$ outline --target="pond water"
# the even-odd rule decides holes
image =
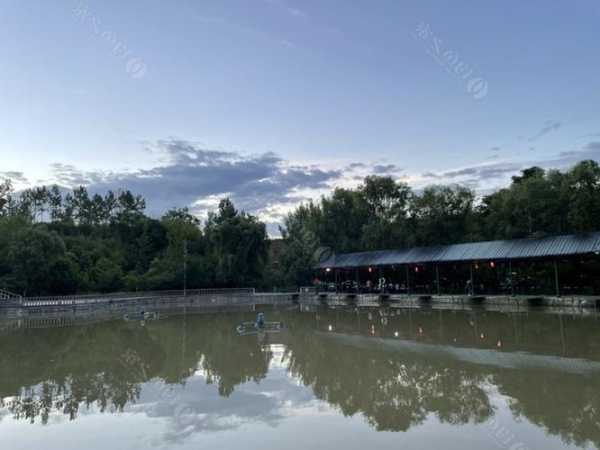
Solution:
[[[393,309],[303,309],[287,310],[264,309],[267,321],[284,321],[282,332],[238,335],[235,326],[256,316],[256,312],[174,315],[145,323],[120,320],[57,328],[17,328],[0,334],[0,433],[2,449],[138,449],[157,448],[190,449],[367,449],[551,449],[585,447],[594,448],[600,444],[600,320],[596,315],[576,316],[532,312],[520,313]]]

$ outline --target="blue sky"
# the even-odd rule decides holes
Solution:
[[[422,1],[239,0],[157,1],[40,1],[0,0],[0,176],[12,178],[17,187],[56,182],[66,186],[82,183],[94,189],[130,187],[147,196],[151,212],[158,214],[167,207],[190,205],[202,216],[222,195],[231,195],[240,206],[272,222],[300,201],[326,193],[334,187],[355,185],[368,173],[390,174],[418,188],[431,183],[462,182],[482,192],[501,186],[522,167],[533,164],[564,169],[579,159],[600,157],[600,63],[597,57],[600,39],[600,4],[596,1],[530,2]]]

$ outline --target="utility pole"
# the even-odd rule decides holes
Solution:
[[[187,262],[188,250],[187,239],[184,239],[183,244],[183,286],[184,298],[187,294]]]

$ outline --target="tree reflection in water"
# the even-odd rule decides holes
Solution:
[[[495,415],[490,395],[496,391],[506,397],[514,417],[526,419],[571,444],[600,443],[600,343],[596,319],[540,314],[518,314],[380,310],[360,311],[351,310],[320,310],[308,313],[271,311],[270,316],[277,316],[289,326],[285,333],[263,336],[238,336],[234,331],[235,324],[252,318],[244,313],[177,316],[143,325],[118,321],[79,327],[19,331],[0,337],[0,397],[5,399],[1,409],[18,419],[47,423],[51,414],[61,413],[73,420],[86,411],[117,412],[139,401],[144,382],[162,386],[166,392],[174,386],[182,386],[197,373],[209,384],[214,384],[221,398],[228,398],[239,385],[249,382],[259,383],[267,377],[273,358],[271,343],[284,345],[286,371],[310,390],[316,398],[328,402],[346,416],[361,414],[375,430],[405,431],[433,416],[443,423],[457,425],[484,423]]]

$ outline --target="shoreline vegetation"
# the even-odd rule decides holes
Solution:
[[[9,180],[0,183],[0,288],[23,295],[60,295],[99,292],[182,289],[185,277],[187,288],[253,287],[268,289],[310,285],[314,277],[315,257],[323,247],[336,252],[347,252],[448,244],[472,241],[518,238],[595,231],[600,223],[600,166],[594,160],[580,162],[565,172],[532,167],[511,178],[511,185],[479,198],[472,189],[459,185],[436,185],[417,191],[391,177],[369,176],[355,189],[336,188],[330,196],[302,204],[284,218],[281,228],[282,240],[269,240],[265,224],[253,215],[238,211],[229,199],[222,199],[218,208],[203,223],[186,208],[172,209],[157,219],[145,215],[146,199],[127,190],[93,195],[82,186],[66,193],[57,186],[35,188],[15,193]]]

